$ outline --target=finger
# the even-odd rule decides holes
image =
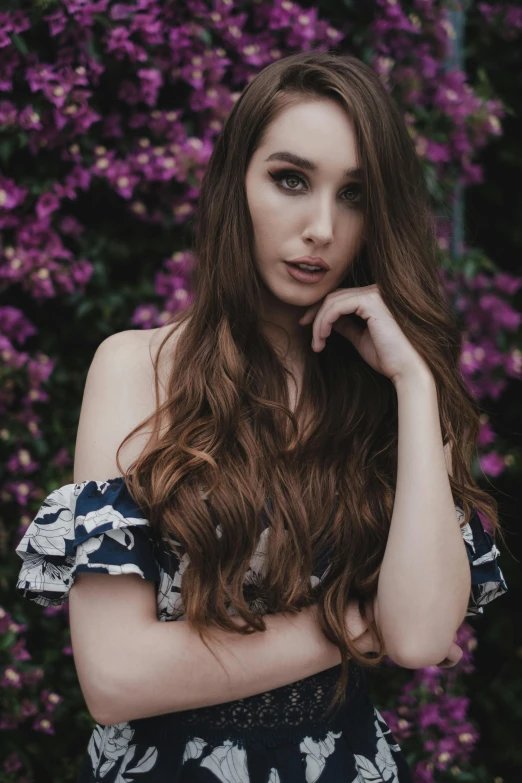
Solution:
[[[324,304],[332,303],[337,299],[345,297],[348,295],[358,295],[368,293],[372,293],[379,288],[374,284],[369,286],[346,288],[340,288],[330,292],[328,300],[324,299],[314,305],[304,313],[304,315],[297,322],[303,325],[311,322]]]
[[[349,298],[343,296],[333,299],[326,300],[323,304],[320,311],[315,319],[313,326],[313,334],[312,347],[316,350],[321,350],[324,346],[324,342],[331,332],[334,325],[341,315],[348,315],[352,313],[357,309],[358,305],[356,298]]]
[[[312,346],[313,350],[322,350],[326,339],[331,332],[332,324],[337,319],[338,315],[332,314],[332,304],[330,303],[322,307],[317,314],[313,324],[312,341]]]

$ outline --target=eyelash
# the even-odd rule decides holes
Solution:
[[[305,182],[304,178],[295,170],[284,170],[274,173],[268,172],[271,178],[275,180],[278,187],[284,191],[289,192],[301,192],[294,189],[285,187],[280,184],[282,180],[291,176],[296,178],[303,182]],[[361,190],[361,186],[357,184],[353,184],[348,190],[356,190],[359,197],[357,201],[352,201],[348,199],[342,199],[352,206],[357,206],[360,204],[362,197]]]

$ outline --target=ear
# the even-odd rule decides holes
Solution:
[[[444,454],[446,462],[447,471],[450,476],[453,476],[452,469],[452,454],[451,450],[452,446],[449,441],[444,447]]]

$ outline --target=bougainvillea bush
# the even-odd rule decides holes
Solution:
[[[21,562],[13,551],[43,499],[56,487],[71,482],[75,434],[86,373],[96,347],[108,335],[121,330],[158,327],[192,300],[188,281],[196,261],[191,250],[192,223],[202,175],[221,125],[246,83],[264,66],[292,52],[314,49],[353,52],[375,68],[400,105],[422,161],[439,221],[439,243],[444,281],[465,333],[461,370],[477,398],[498,398],[508,383],[521,379],[520,316],[512,301],[522,281],[505,273],[476,248],[462,247],[457,258],[449,252],[451,235],[450,204],[455,183],[467,185],[482,181],[475,153],[500,133],[504,107],[487,89],[469,83],[464,72],[445,67],[455,34],[445,1],[370,0],[364,3],[328,0],[311,7],[286,0],[185,0],[137,0],[125,4],[103,0],[44,0],[3,3],[0,13],[0,439],[2,454],[0,462],[0,746],[0,783],[74,782],[94,722],[85,706],[75,674],[66,607],[44,608],[16,598],[13,589]],[[416,781],[489,780],[486,770],[469,763],[479,733],[468,717],[464,674],[473,670],[474,629],[465,622],[458,635],[465,656],[455,669],[396,670],[379,688],[379,704],[413,768]],[[484,415],[476,470],[493,477],[506,470],[520,471],[521,455],[498,437]],[[484,24],[503,25],[495,9],[484,4]],[[513,13],[508,27],[522,24]]]

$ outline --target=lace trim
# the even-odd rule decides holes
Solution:
[[[132,721],[132,725],[137,731],[141,742],[152,736],[156,741],[174,736],[198,736],[213,744],[218,744],[229,738],[246,746],[252,742],[262,742],[269,745],[298,739],[305,731],[309,736],[340,724],[346,711],[347,703],[355,693],[362,691],[363,669],[350,660],[349,680],[347,687],[345,704],[325,717],[340,673],[340,665],[323,671],[309,677],[273,690],[241,699],[146,719]],[[154,726],[156,720],[162,721]]]

